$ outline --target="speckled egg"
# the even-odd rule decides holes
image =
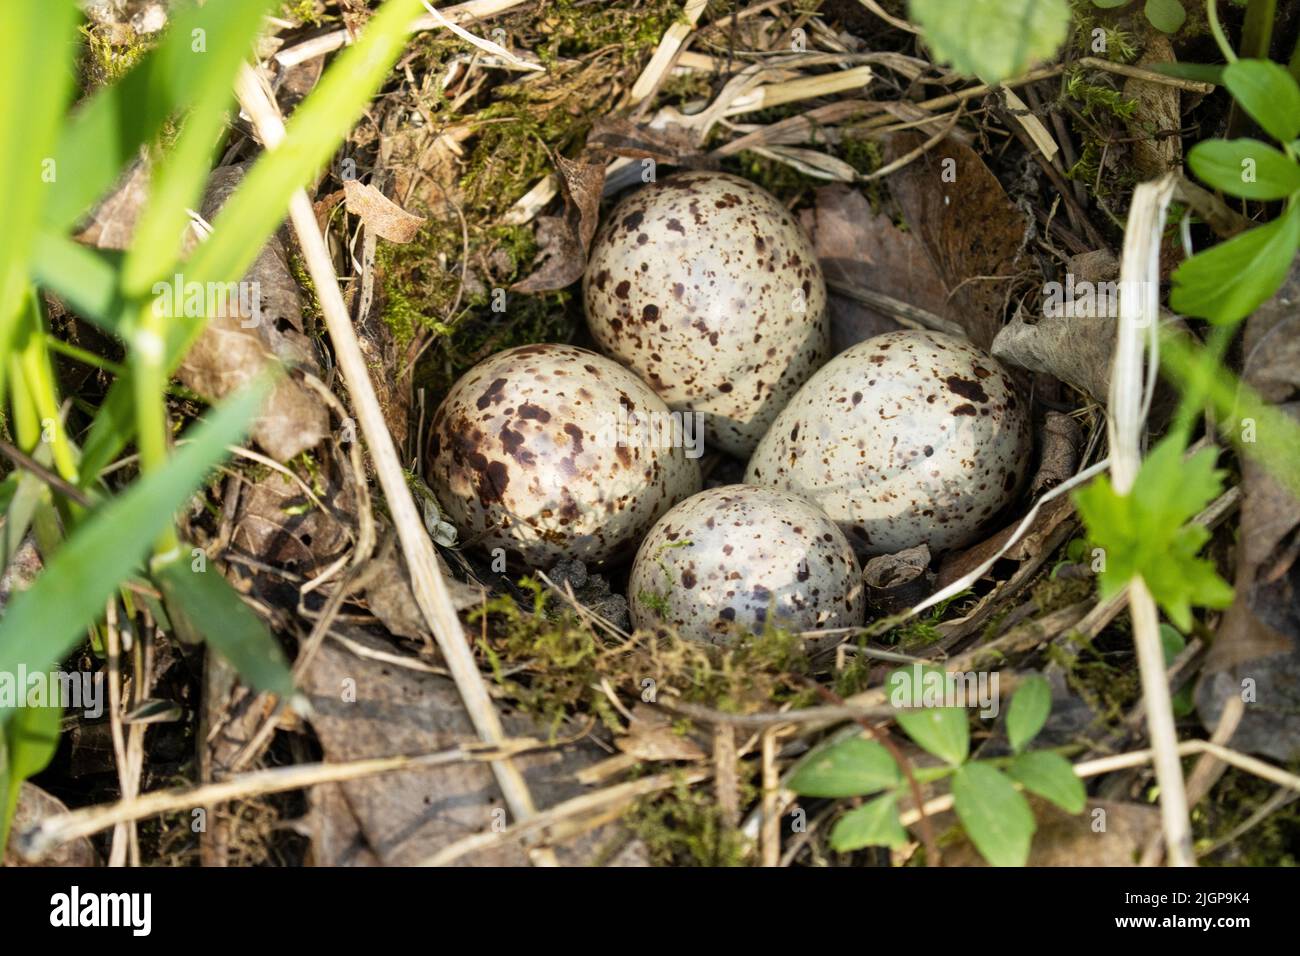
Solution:
[[[703,491],[673,508],[654,527],[639,548],[630,576],[628,594],[633,624],[639,628],[673,627],[683,638],[712,643],[728,643],[741,633],[760,631],[768,621],[794,631],[856,626],[863,622],[865,598],[858,561],[842,532],[826,514],[803,499],[783,492],[747,485],[731,485]]]
[[[811,244],[789,212],[767,192],[742,178],[715,172],[687,172],[642,187],[617,204],[596,238],[582,286],[590,331],[601,349],[649,383],[672,408],[702,413],[709,443],[739,457],[747,457],[785,403],[829,356],[829,324],[824,281]]]
[[[845,350],[813,376],[780,414],[748,464],[745,481],[804,496],[825,510],[842,528],[860,558],[895,552],[924,543],[935,552],[970,544],[1018,491],[1029,463],[1031,445],[1027,409],[1010,378],[994,358],[962,340],[930,331],[903,331],[876,336]]]
[[[578,559],[592,566],[606,565],[631,555],[640,539],[673,504],[700,490],[700,467],[667,424],[670,413],[663,401],[628,370],[593,352],[567,345],[544,344],[515,347],[489,357],[458,380],[434,415],[428,462],[429,485],[465,543],[487,552],[500,547],[533,567],[548,567],[561,557]]]

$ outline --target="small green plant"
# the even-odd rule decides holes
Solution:
[[[1181,0],[1143,0],[1143,14],[1152,27],[1164,33],[1171,34],[1176,33],[1184,24],[1187,14]],[[1093,5],[1102,9],[1113,9],[1128,6],[1136,0],[1092,0]]]
[[[1215,608],[1227,607],[1233,600],[1232,586],[1218,576],[1212,563],[1197,555],[1211,536],[1208,528],[1188,522],[1222,491],[1224,473],[1215,468],[1218,450],[1205,448],[1184,461],[1182,436],[1175,433],[1162,440],[1145,459],[1129,493],[1118,495],[1106,476],[1101,476],[1074,495],[1091,542],[1104,553],[1105,561],[1099,577],[1102,598],[1109,598],[1123,590],[1133,578],[1140,576],[1174,625],[1185,632],[1192,627],[1192,605]]]
[[[1013,755],[989,760],[970,760],[969,720],[964,708],[951,706],[915,707],[916,702],[930,700],[928,687],[943,686],[948,674],[934,666],[895,670],[887,682],[897,706],[896,722],[918,746],[945,762],[943,766],[917,769],[912,773],[919,784],[950,778],[957,816],[974,846],[992,865],[1017,866],[1026,863],[1036,824],[1024,792],[1033,793],[1076,815],[1084,809],[1085,789],[1069,762],[1057,753],[1025,749],[1044,726],[1052,706],[1048,681],[1036,676],[1024,681],[1013,695],[1005,718],[1005,729]],[[830,846],[841,853],[869,846],[899,847],[908,839],[899,816],[899,803],[909,792],[909,784],[889,751],[880,743],[859,735],[825,744],[807,757],[791,777],[789,788],[805,796],[838,798],[863,797],[873,798],[840,817],[830,835]]]
[[[1281,148],[1254,139],[1210,140],[1198,144],[1188,153],[1188,164],[1199,179],[1231,196],[1261,202],[1283,200],[1283,210],[1269,223],[1251,229],[1190,258],[1174,272],[1170,304],[1177,311],[1224,325],[1235,325],[1276,292],[1284,280],[1300,246],[1300,84],[1285,68],[1269,60],[1239,58],[1227,41],[1217,17],[1215,0],[1207,0],[1211,28],[1228,63],[1222,70],[1221,81],[1237,103]]]

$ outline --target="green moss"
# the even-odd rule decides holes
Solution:
[[[316,0],[294,0],[281,3],[281,17],[297,22],[303,25],[317,27],[337,21],[338,17],[328,14],[323,6],[317,4]]]
[[[1198,853],[1204,853],[1226,838],[1247,821],[1276,791],[1276,785],[1239,770],[1229,769],[1206,798],[1193,807],[1191,817],[1195,847]],[[1300,866],[1300,802],[1294,802],[1277,810],[1246,832],[1199,861],[1203,866]],[[1300,772],[1300,762],[1293,762],[1287,769],[1292,773]]]
[[[79,76],[82,93],[88,95],[115,82],[132,68],[152,46],[151,38],[138,36],[129,29],[125,33],[130,37],[124,42],[114,42],[107,27],[96,24],[81,26],[81,33],[85,41],[79,64]]]
[[[625,818],[630,828],[643,842],[653,863],[659,866],[731,867],[744,865],[746,844],[741,833],[727,822],[713,792],[692,789],[682,781],[669,792],[642,799],[631,808]],[[747,802],[754,798],[751,794],[741,796]]]

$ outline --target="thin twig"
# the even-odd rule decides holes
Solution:
[[[549,744],[527,738],[504,739],[494,748],[476,744],[460,745],[430,754],[376,758],[340,763],[301,764],[250,772],[219,782],[195,787],[158,791],[110,804],[87,807],[44,819],[16,836],[15,845],[23,859],[40,859],[55,847],[115,826],[174,811],[221,804],[263,795],[301,789],[328,783],[335,783],[404,770],[421,770],[455,763],[502,760],[530,751],[549,748]]]

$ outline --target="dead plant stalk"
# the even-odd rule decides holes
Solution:
[[[320,302],[329,335],[399,537],[415,597],[451,673],[477,734],[487,744],[499,744],[506,737],[439,569],[433,546],[409,489],[351,321],[329,253],[308,194],[300,188],[290,200],[290,216]],[[252,67],[244,66],[236,83],[236,95],[268,150],[276,148],[284,138],[284,125],[277,107]],[[512,816],[523,822],[537,813],[521,771],[507,759],[492,762],[492,768]],[[552,864],[555,857],[547,851],[536,862]]]

